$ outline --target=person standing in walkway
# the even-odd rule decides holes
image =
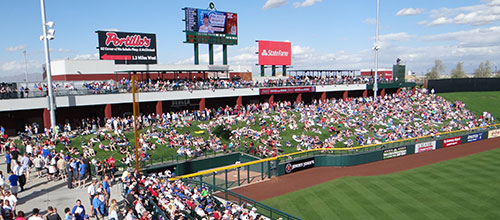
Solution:
[[[87,172],[87,167],[83,160],[84,159],[80,159],[79,170],[78,175],[79,173],[78,184],[78,188],[82,188],[85,187],[86,183],[86,179],[85,176]],[[83,185],[81,184],[83,181]]]
[[[67,180],[67,186],[70,190],[71,189],[73,188],[73,167],[71,165],[70,161],[67,161],[66,164]]]
[[[6,149],[6,154],[5,156],[7,168],[7,173],[11,173],[11,159],[12,161],[11,155],[8,149]]]
[[[12,194],[17,197],[18,189],[18,179],[19,179],[17,175],[13,172],[15,171],[11,171],[11,174],[8,179],[10,183],[10,189]]]
[[[105,201],[104,199],[106,206],[109,204],[110,194],[111,182],[108,176],[106,175],[104,178],[103,182],[102,180],[102,185],[104,190],[105,196]]]

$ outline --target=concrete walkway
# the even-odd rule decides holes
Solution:
[[[90,203],[87,191],[87,186],[90,184],[88,180],[85,188],[79,188],[67,189],[67,181],[47,181],[46,177],[37,178],[35,169],[31,167],[30,174],[30,178],[28,179],[23,192],[19,192],[18,197],[18,202],[16,210],[25,212],[25,216],[30,216],[34,207],[40,209],[42,214],[46,214],[48,205],[57,209],[59,215],[64,219],[64,209],[68,206],[71,210],[75,204],[77,199],[80,199],[85,208],[86,214],[90,214]],[[113,182],[111,190],[111,199],[115,199],[119,202],[123,200],[122,195],[121,197],[119,182]],[[7,190],[9,183],[8,179],[9,175],[6,174],[5,154],[0,154],[0,170],[4,173],[6,186]]]

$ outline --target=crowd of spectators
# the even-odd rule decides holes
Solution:
[[[136,212],[139,217],[151,215],[154,206],[158,207],[169,219],[186,219],[190,216],[196,219],[211,219],[218,220],[222,219],[227,220],[231,219],[252,220],[263,220],[268,218],[259,214],[257,208],[245,203],[240,204],[230,201],[223,202],[210,194],[208,187],[191,186],[179,180],[170,182],[169,178],[172,177],[172,173],[168,170],[163,173],[154,174],[150,176],[145,176],[141,175],[136,172],[132,173],[126,172],[123,174],[122,179],[124,186],[124,194],[127,204],[127,212]]]
[[[137,87],[140,92],[155,92],[178,91],[208,90],[225,89],[254,88],[267,87],[302,86],[318,86],[344,84],[348,84],[369,83],[371,79],[359,76],[325,76],[321,77],[315,76],[293,76],[293,77],[273,79],[267,79],[259,81],[251,81],[239,79],[221,79],[217,78],[197,79],[174,79],[168,80],[158,78],[138,81]],[[107,81],[98,81],[84,82],[78,85],[70,82],[53,82],[53,90],[56,95],[83,94],[127,93],[131,91],[132,84],[129,79],[123,78],[118,81],[109,80]],[[48,87],[46,83],[39,83],[15,86],[12,84],[1,83],[0,86],[0,99],[15,98],[21,98],[47,96]]]

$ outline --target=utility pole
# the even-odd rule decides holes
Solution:
[[[46,71],[48,87],[49,111],[50,111],[51,127],[53,129],[55,129],[56,123],[55,108],[54,98],[52,89],[51,68],[50,60],[49,41],[49,36],[52,40],[54,38],[53,33],[54,35],[54,29],[52,29],[51,28],[49,33],[48,34],[47,26],[51,27],[52,28],[53,26],[53,22],[50,22],[49,26],[46,20],[45,5],[45,1],[44,0],[40,0],[41,7],[42,25],[43,34],[42,37],[41,37],[44,43],[44,47],[46,67]]]
[[[379,6],[380,0],[377,0],[376,20],[376,40],[374,45],[375,55],[375,69],[374,84],[373,88],[374,94],[374,98],[375,100],[377,96],[378,86],[378,50],[380,49],[379,40]]]

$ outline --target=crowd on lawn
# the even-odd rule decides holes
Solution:
[[[406,90],[375,99],[371,97],[321,100],[314,100],[311,104],[287,102],[264,103],[195,111],[183,111],[159,115],[145,114],[138,119],[138,125],[145,130],[140,136],[139,143],[141,160],[149,160],[149,152],[161,146],[176,149],[178,155],[192,157],[203,155],[210,151],[230,151],[237,149],[264,157],[277,156],[284,147],[302,150],[317,148],[330,148],[340,145],[346,147],[382,143],[394,140],[432,135],[448,131],[484,126],[496,119],[487,111],[478,117],[466,109],[465,104],[459,101],[449,102],[424,89],[414,91]],[[7,174],[0,173],[0,186],[1,216],[5,219],[22,219],[23,213],[16,210],[17,192],[23,191],[27,181],[33,178],[45,178],[49,181],[66,181],[69,188],[87,188],[91,205],[89,216],[84,215],[85,209],[78,200],[76,208],[64,210],[66,219],[80,220],[94,216],[101,220],[104,215],[117,219],[120,214],[127,219],[151,219],[152,201],[173,219],[183,219],[189,213],[210,219],[261,219],[255,210],[245,204],[219,204],[217,200],[209,195],[206,188],[189,187],[180,181],[169,181],[170,172],[147,177],[136,173],[124,172],[122,177],[127,205],[126,209],[116,209],[116,201],[109,201],[111,184],[116,170],[113,155],[101,161],[96,159],[96,149],[115,152],[124,155],[120,162],[130,165],[135,159],[130,142],[124,134],[133,128],[132,117],[102,119],[82,119],[79,125],[66,124],[61,127],[41,131],[37,124],[26,125],[25,132],[18,137],[22,146],[16,146],[16,142],[6,136],[4,128],[0,126],[0,149],[5,155]],[[214,132],[220,127],[229,133],[229,143],[223,143],[220,136]],[[72,144],[73,138],[95,133],[95,136],[78,144]],[[194,133],[178,131],[195,125],[200,130]],[[295,134],[289,139],[283,138],[286,131]],[[56,152],[57,143],[63,144],[64,148]],[[39,217],[33,209],[33,220]],[[195,135],[199,132],[208,134],[204,136]],[[50,215],[58,212],[52,208]],[[25,150],[21,154],[20,147]]]
[[[140,155],[141,160],[150,160],[150,152],[164,146],[175,149],[179,156],[194,157],[206,155],[207,151],[226,152],[237,149],[263,157],[277,156],[285,147],[300,150],[318,148],[349,147],[382,143],[402,139],[433,135],[443,132],[484,126],[495,120],[491,114],[486,112],[481,116],[477,117],[465,108],[465,104],[459,101],[449,102],[424,89],[414,91],[406,90],[375,99],[371,97],[364,97],[343,99],[315,100],[311,104],[287,102],[263,103],[232,107],[228,106],[200,111],[183,111],[159,115],[145,114],[139,118],[139,127],[145,130],[139,137]],[[124,133],[133,129],[133,119],[129,117],[116,117],[103,120],[98,118],[84,119],[77,125],[65,124],[62,128],[56,127],[55,132],[46,129],[40,135],[38,125],[26,125],[27,138],[23,138],[23,144],[27,149],[44,150],[52,152],[49,156],[53,158],[81,157],[91,163],[95,167],[104,167],[95,172],[112,174],[115,169],[115,160],[112,156],[102,161],[95,160],[96,149],[118,153],[125,156],[120,158],[121,163],[129,165],[136,159],[130,141]],[[229,141],[222,141],[220,135],[214,131],[220,126],[229,133]],[[93,134],[97,135],[80,143],[71,143],[73,138]],[[56,143],[62,143],[66,148],[61,152],[55,152]],[[180,131],[193,126],[197,126],[199,130]],[[284,139],[284,134],[294,134]]]

